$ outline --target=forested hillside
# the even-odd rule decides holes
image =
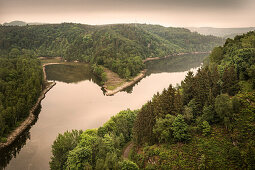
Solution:
[[[122,78],[128,78],[133,76],[140,72],[144,67],[142,60],[148,57],[162,57],[178,53],[189,52],[208,52],[215,46],[222,45],[222,39],[211,36],[204,36],[197,33],[191,33],[188,29],[180,28],[169,28],[157,25],[133,24],[120,24],[96,26],[62,23],[64,24],[39,25],[17,26],[0,26],[0,56],[14,56],[22,54],[26,55],[54,57],[60,56],[69,61],[77,60],[83,62],[88,62],[104,66],[119,74]]]
[[[140,168],[148,167],[156,169],[188,168],[217,169],[255,169],[255,147],[254,142],[255,138],[255,109],[254,105],[255,99],[255,94],[254,90],[255,86],[255,32],[250,32],[241,36],[236,36],[234,40],[228,38],[223,47],[216,47],[209,56],[210,62],[199,69],[196,75],[191,72],[189,72],[179,88],[176,89],[171,86],[160,94],[156,94],[153,99],[143,106],[139,112],[136,120],[134,124],[133,135],[133,140],[136,145],[131,156],[134,161],[138,164]],[[138,151],[143,154],[137,154]]]
[[[109,121],[103,126],[97,129],[91,130],[87,130],[80,135],[78,131],[72,132],[67,132],[63,135],[60,134],[52,147],[53,156],[50,164],[52,169],[74,168],[81,169],[139,169],[182,169],[255,169],[255,163],[255,90],[255,32],[250,32],[244,35],[235,37],[235,39],[227,39],[223,46],[214,48],[209,58],[209,63],[204,65],[195,75],[191,72],[188,73],[185,79],[179,87],[175,88],[170,85],[168,89],[163,90],[163,92],[154,95],[151,101],[148,101],[140,110],[132,112],[128,110],[120,113]],[[123,160],[120,153],[121,148],[130,138],[134,146],[129,156],[130,160]],[[130,131],[133,126],[132,134]]]
[[[21,57],[5,58],[0,58],[0,142],[5,142],[6,138],[10,131],[12,131],[17,126],[29,115],[29,111],[37,100],[38,97],[42,89],[42,78],[43,78],[41,65],[39,60],[31,58],[25,57]]]

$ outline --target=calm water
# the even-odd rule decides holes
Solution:
[[[101,88],[97,83],[97,79],[90,73],[87,65],[55,65],[47,66],[46,71],[49,80],[56,80],[57,84],[46,94],[46,98],[41,103],[41,107],[38,113],[38,118],[34,125],[23,134],[16,143],[1,154],[1,166],[7,166],[6,169],[14,169],[25,170],[29,169],[38,170],[42,170],[49,169],[49,164],[51,153],[51,146],[57,135],[71,129],[80,129],[84,130],[90,128],[96,128],[100,126],[112,116],[120,111],[128,108],[133,109],[138,109],[157,92],[160,92],[171,84],[175,85],[181,82],[185,77],[187,70],[191,70],[195,71],[200,65],[205,55],[188,55],[180,56],[176,60],[169,59],[165,59],[151,62],[147,64],[148,70],[147,76],[138,83],[122,92],[120,92],[113,96],[105,96]]]

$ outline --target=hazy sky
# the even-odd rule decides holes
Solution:
[[[127,23],[134,22],[140,23],[157,24],[168,26],[173,26],[184,27],[193,26],[200,27],[204,26],[221,27],[244,27],[255,26],[255,0],[0,0],[0,23],[9,22],[15,20],[21,20],[27,22],[44,22],[49,23],[72,22],[91,24]]]

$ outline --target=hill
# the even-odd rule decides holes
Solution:
[[[69,23],[65,23],[61,24],[29,25],[21,27],[17,26],[0,26],[0,57],[8,56],[10,57],[20,55],[53,57],[60,56],[65,60],[72,61],[77,60],[81,62],[87,62],[102,65],[117,73],[121,78],[129,78],[138,74],[144,67],[142,60],[149,57],[162,57],[178,53],[201,52],[210,51],[214,46],[222,44],[222,39],[212,36],[204,36],[197,33],[191,33],[188,29],[180,28],[165,27],[157,25],[133,24],[119,24],[95,26]]]
[[[34,25],[38,25],[47,24],[45,23],[35,22],[27,23],[23,21],[12,21],[8,23],[8,22],[3,23],[3,26],[19,26]]]
[[[22,21],[12,21],[8,23],[5,23],[2,25],[7,26],[23,26],[27,25],[27,23]]]
[[[158,93],[153,96],[152,100],[143,105],[141,109],[134,111],[127,110],[119,113],[99,128],[91,130],[66,132],[59,135],[52,146],[53,157],[51,159],[50,165],[51,169],[74,169],[78,168],[85,169],[160,169],[255,169],[255,104],[255,32],[250,32],[241,36],[237,36],[233,39],[227,39],[224,45],[219,47],[214,48],[209,57],[209,63],[205,64],[195,75],[191,72],[188,73],[185,79],[178,88],[174,88],[170,85],[168,89],[164,89],[162,93]],[[127,146],[128,150],[132,147],[131,153],[128,154],[130,161],[122,158],[122,150],[129,140],[133,142]],[[125,158],[128,153],[124,152]]]
[[[191,30],[193,32],[197,32],[203,35],[212,35],[225,38],[233,38],[237,35],[240,35],[246,33],[250,31],[254,31],[255,29],[255,27],[251,27],[235,28],[221,28],[205,27],[187,27],[187,29]]]

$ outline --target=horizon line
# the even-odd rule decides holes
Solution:
[[[12,20],[12,21],[0,23],[3,27],[4,25],[4,24],[17,21],[21,22],[25,22],[27,24],[36,25],[36,24],[40,25],[44,25],[59,24],[67,23],[72,24],[77,24],[88,25],[97,26],[110,25],[127,24],[137,24],[154,25],[159,25],[164,27],[168,27],[185,28],[212,28],[223,29],[240,28],[238,29],[245,28],[255,28],[255,26],[250,26],[234,27],[222,27],[206,26],[169,26],[161,24],[155,23],[150,23],[134,22],[117,23],[95,24],[91,24],[78,22],[73,22],[67,21],[69,22],[64,21],[60,22],[29,22],[18,20]]]

